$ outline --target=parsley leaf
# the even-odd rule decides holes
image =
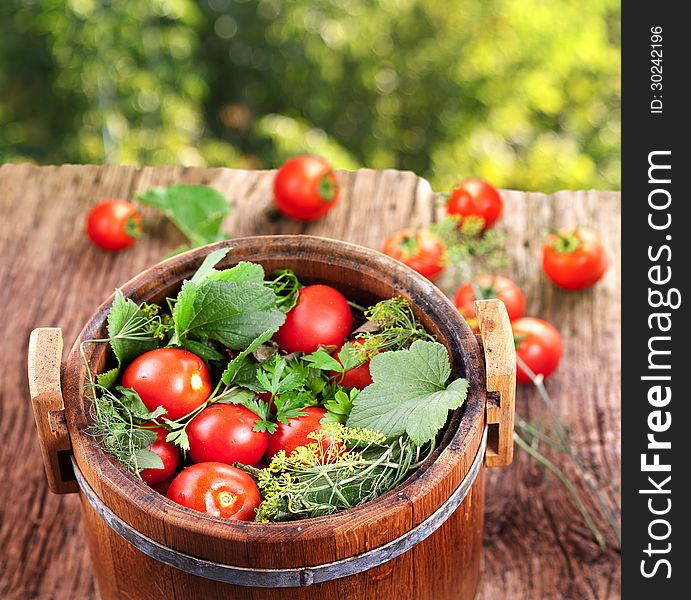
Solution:
[[[328,413],[322,418],[322,423],[340,423],[344,425],[352,409],[353,401],[361,391],[356,388],[351,388],[350,392],[348,393],[342,389],[336,391],[333,398],[324,403],[324,407]]]
[[[305,407],[313,404],[314,400],[311,394],[306,391],[296,391],[292,390],[273,397],[273,401],[276,408],[276,413],[275,417],[277,422],[287,424],[290,419],[308,414],[302,411]]]
[[[343,369],[340,363],[325,350],[320,348],[311,354],[303,356],[304,361],[309,362],[310,367],[327,371],[335,371],[341,373]]]
[[[179,447],[184,452],[188,452],[190,448],[189,439],[184,426],[172,421],[168,421],[164,417],[163,421],[171,427],[171,431],[166,435],[166,441],[170,442]]]
[[[407,349],[380,353],[373,357],[370,364],[373,383],[365,388],[355,399],[347,423],[349,427],[366,428],[381,432],[389,439],[407,434],[415,444],[421,445],[433,439],[446,422],[449,411],[460,407],[466,399],[468,383],[465,379],[458,379],[446,385],[451,373],[451,367],[447,351],[444,346],[436,342],[417,340]]]
[[[165,187],[154,187],[138,197],[139,201],[145,204],[153,206],[161,210],[166,217],[170,219],[189,240],[193,246],[200,246],[227,238],[221,232],[221,226],[224,219],[230,211],[229,203],[220,192],[208,186],[175,184]]]

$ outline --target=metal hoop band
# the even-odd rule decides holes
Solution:
[[[483,464],[487,442],[487,428],[485,428],[479,448],[469,471],[461,483],[446,501],[431,515],[418,525],[395,540],[360,555],[316,566],[281,569],[264,569],[233,566],[202,559],[175,550],[161,544],[144,535],[129,525],[104,504],[85,480],[73,457],[72,462],[76,479],[82,494],[97,513],[101,516],[111,529],[140,551],[152,558],[167,565],[193,575],[233,585],[274,588],[284,588],[306,586],[357,574],[378,566],[403,554],[431,535],[452,515],[468,494]]]

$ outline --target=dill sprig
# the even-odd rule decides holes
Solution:
[[[472,281],[477,273],[493,273],[507,268],[510,264],[509,257],[506,252],[504,235],[495,228],[484,230],[484,220],[480,217],[473,216],[462,219],[456,215],[448,215],[431,226],[430,230],[438,237],[444,246],[445,252],[445,270],[441,280],[436,283],[443,289],[450,288],[458,281]]]
[[[397,296],[390,299],[382,301],[365,310],[365,317],[369,320],[361,329],[361,333],[356,332],[357,344],[351,344],[350,350],[357,358],[358,364],[362,364],[376,352],[405,349],[410,346],[414,341],[419,340],[435,341],[435,337],[428,333],[415,317],[411,304],[404,298]]]
[[[374,499],[400,484],[411,470],[418,467],[422,451],[405,436],[389,443],[381,433],[365,429],[348,428],[338,423],[324,424],[322,430],[313,432],[308,435],[314,442],[296,449],[288,457],[282,450],[276,454],[268,467],[258,472],[258,485],[264,499],[257,511],[256,521],[263,522],[288,520],[329,515]],[[426,459],[433,449],[430,445],[422,459]]]
[[[101,441],[105,449],[137,476],[146,468],[156,468],[160,460],[155,453],[145,449],[156,440],[156,434],[151,430],[155,426],[151,423],[146,424],[139,418],[134,415],[129,406],[105,387],[96,385],[102,394],[94,400],[92,407],[92,414],[93,422],[89,429],[89,433]]]
[[[293,271],[289,269],[283,269],[273,271],[274,279],[266,281],[266,285],[272,289],[277,297],[276,305],[285,312],[287,312],[294,307],[297,302],[298,293],[302,285]]]

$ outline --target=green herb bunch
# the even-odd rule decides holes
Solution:
[[[282,450],[276,454],[268,467],[258,472],[258,486],[264,498],[257,512],[256,521],[262,522],[291,520],[302,518],[324,516],[372,500],[400,484],[420,458],[420,449],[405,436],[388,443],[384,434],[366,429],[356,429],[333,423],[324,426],[322,431],[312,432],[309,436],[314,442],[298,448],[288,456]]]
[[[257,512],[257,521],[274,521],[325,515],[366,502],[394,488],[434,450],[437,435],[446,422],[449,412],[462,406],[467,394],[467,380],[452,380],[448,351],[423,328],[406,299],[397,296],[361,310],[365,323],[335,355],[323,347],[309,354],[295,353],[282,356],[272,338],[296,302],[301,283],[291,270],[276,271],[268,280],[261,265],[243,262],[222,271],[216,268],[227,250],[212,252],[175,296],[167,299],[165,310],[155,304],[137,304],[117,290],[107,321],[108,338],[83,343],[109,343],[114,353],[114,366],[94,379],[83,351],[87,374],[86,393],[92,404],[92,434],[98,437],[105,449],[137,476],[144,469],[163,468],[162,460],[147,447],[157,438],[154,429],[165,428],[168,440],[186,453],[190,447],[186,426],[212,403],[241,404],[259,416],[253,429],[273,434],[279,425],[306,414],[304,409],[313,405],[325,408],[321,429],[310,434],[312,442],[295,450],[290,456],[278,451],[266,470],[241,467],[254,474],[264,499]],[[135,390],[116,385],[124,368],[142,353],[165,346],[183,348],[204,359],[216,384],[206,402],[177,420],[168,419],[164,407],[149,411]],[[345,373],[369,360],[373,382],[362,390],[343,387]]]

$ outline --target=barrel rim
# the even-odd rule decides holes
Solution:
[[[370,273],[377,272],[409,299],[418,313],[442,318],[434,323],[447,334],[441,340],[450,350],[454,369],[462,371],[471,384],[465,405],[452,415],[448,430],[432,460],[423,465],[399,486],[374,500],[333,515],[288,522],[262,524],[224,520],[201,513],[174,503],[150,488],[105,452],[86,430],[88,418],[82,391],[85,375],[79,344],[103,330],[107,314],[113,299],[112,293],[100,306],[81,331],[66,361],[63,378],[66,415],[76,461],[87,480],[104,502],[111,498],[122,500],[124,505],[136,504],[138,509],[155,519],[163,519],[166,524],[191,533],[227,540],[253,542],[279,541],[286,538],[303,540],[318,539],[377,514],[383,516],[405,504],[413,504],[413,526],[438,507],[446,498],[436,498],[427,506],[415,507],[415,502],[430,493],[429,488],[453,473],[461,480],[480,444],[484,426],[485,388],[484,358],[476,337],[449,299],[433,284],[405,265],[379,252],[351,243],[308,235],[270,235],[245,237],[204,246],[165,260],[145,270],[119,288],[124,295],[142,301],[152,281],[159,277],[161,286],[178,284],[193,273],[209,253],[220,248],[229,248],[229,254],[221,265],[229,266],[241,260],[253,260],[244,256],[234,259],[233,251],[258,252],[269,247],[274,254],[281,250],[292,259],[302,258],[316,260],[316,256],[328,257],[330,266],[366,268]],[[165,527],[157,527],[154,520],[149,535],[165,544]],[[120,517],[130,522],[129,508],[112,507]],[[93,348],[85,353],[91,361],[97,353]],[[470,460],[462,460],[469,454]]]

